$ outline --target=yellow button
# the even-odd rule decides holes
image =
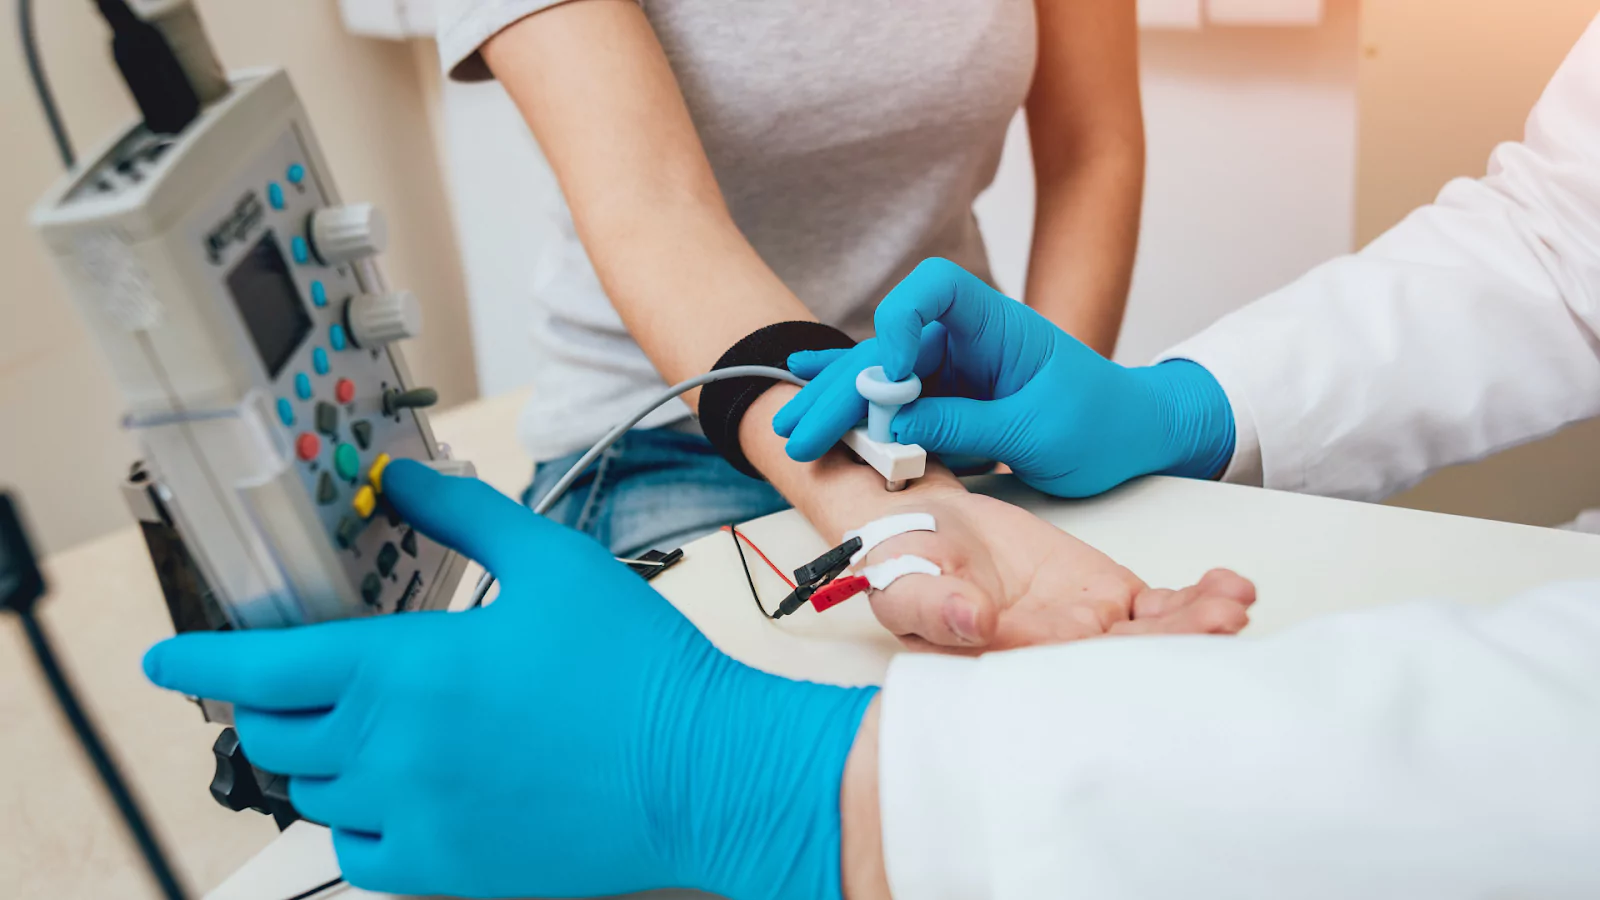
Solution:
[[[375,459],[369,470],[368,477],[370,483],[375,490],[382,492],[382,475],[386,467],[391,461],[390,455],[381,452]]]
[[[376,495],[370,486],[362,486],[352,499],[352,505],[356,512],[364,519],[372,515],[376,506]]]

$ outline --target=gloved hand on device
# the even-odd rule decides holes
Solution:
[[[891,381],[913,373],[936,382],[945,396],[924,396],[901,409],[892,423],[896,441],[920,444],[929,452],[979,457],[1005,463],[1029,486],[1058,496],[1079,497],[1101,493],[1135,476],[1160,473],[1205,478],[1219,475],[1233,455],[1234,425],[1228,398],[1211,374],[1194,362],[1179,360],[1143,367],[1125,367],[1104,358],[1025,305],[1004,296],[949,260],[926,260],[884,298],[875,315],[876,337],[852,349],[799,353],[789,360],[792,372],[812,381],[773,418],[776,431],[789,439],[789,454],[797,460],[815,459],[856,423],[866,406],[855,391],[854,376],[864,368],[880,364]]]
[[[442,476],[415,462],[397,460],[383,474],[383,492],[415,528],[484,564],[501,582],[500,598],[485,608],[461,613],[411,613],[282,630],[180,635],[155,646],[144,659],[149,679],[172,690],[234,703],[238,733],[253,763],[290,778],[290,799],[306,818],[329,825],[343,874],[358,887],[398,893],[491,897],[570,897],[618,894],[659,887],[694,887],[732,898],[839,898],[839,788],[844,765],[874,691],[803,683],[758,672],[722,654],[667,601],[588,538],[545,520],[479,481]]]

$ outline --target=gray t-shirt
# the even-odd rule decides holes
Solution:
[[[988,260],[971,204],[994,177],[1008,124],[1032,83],[1037,47],[1033,0],[644,0],[643,5],[676,76],[733,219],[759,255],[819,318],[859,339],[871,335],[873,309],[886,292],[924,258],[942,255],[987,278]],[[665,385],[611,306],[580,245],[565,206],[561,211],[567,245],[549,256],[558,270],[534,274],[535,393],[519,424],[522,441],[537,461],[549,460],[588,446]],[[444,67],[458,80],[490,78],[477,49],[496,32],[558,0],[447,0],[440,15],[439,44]],[[644,427],[665,426],[688,416],[688,408],[677,402],[644,420]]]

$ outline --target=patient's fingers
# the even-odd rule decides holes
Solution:
[[[1247,607],[1255,601],[1255,588],[1252,582],[1227,569],[1214,569],[1209,571],[1193,586],[1176,591],[1167,589],[1147,589],[1140,592],[1133,598],[1132,615],[1135,619],[1167,615],[1187,605],[1208,597],[1221,598],[1232,601],[1243,607]]]
[[[1131,616],[1136,619],[1156,617],[1169,611],[1177,605],[1177,591],[1169,589],[1151,588],[1139,592],[1134,598],[1131,610]]]
[[[1246,607],[1236,600],[1218,597],[1202,597],[1165,615],[1122,623],[1112,629],[1114,634],[1210,634],[1227,635],[1236,634],[1248,624],[1248,613]]]
[[[1123,634],[1184,633],[1195,634],[1235,634],[1248,623],[1248,607],[1257,599],[1253,583],[1231,571],[1218,569],[1207,573],[1196,585],[1178,591],[1152,589],[1141,592],[1134,600],[1134,620],[1113,626],[1110,633]]]

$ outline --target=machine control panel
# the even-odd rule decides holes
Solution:
[[[269,380],[284,437],[292,444],[299,480],[362,603],[379,612],[407,611],[418,601],[418,580],[442,548],[420,541],[381,494],[381,470],[392,458],[428,458],[414,409],[385,409],[384,395],[404,387],[386,352],[388,344],[420,332],[420,304],[410,292],[367,292],[352,264],[380,252],[385,242],[382,216],[372,205],[332,206],[310,173],[306,154],[293,135],[287,135],[253,167],[256,183],[240,183],[241,197],[254,189],[265,200],[261,221],[243,240],[250,246],[225,260],[229,291]],[[276,184],[282,202],[272,203]]]
[[[465,565],[456,554],[416,533],[382,494],[381,472],[394,459],[440,460],[425,411],[437,394],[413,383],[396,342],[419,334],[423,322],[416,296],[387,288],[373,259],[387,243],[387,224],[377,207],[341,202],[286,74],[273,70],[236,79],[235,89],[180,136],[157,143],[135,127],[45,199],[34,215],[125,397],[128,425],[139,439],[166,505],[234,627],[273,627],[446,605]]]

